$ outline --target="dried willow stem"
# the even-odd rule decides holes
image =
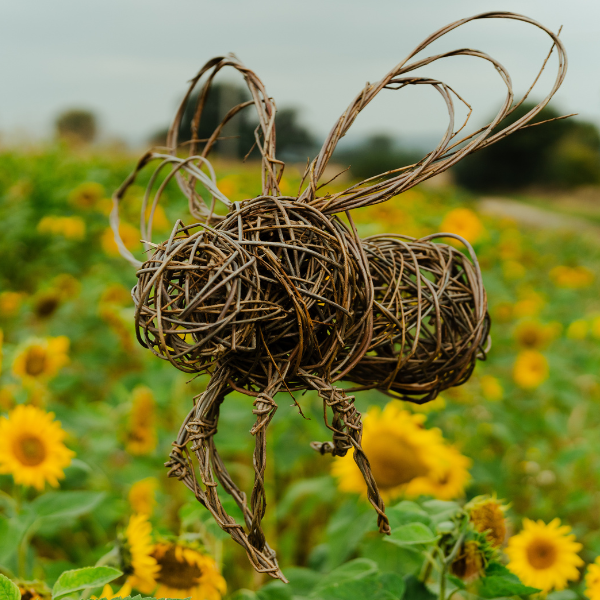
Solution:
[[[279,186],[284,164],[275,158],[275,105],[258,76],[233,56],[212,58],[195,76],[169,130],[166,152],[147,152],[115,195],[111,221],[119,251],[137,270],[138,282],[132,293],[136,307],[135,322],[139,343],[186,373],[210,373],[211,380],[184,421],[167,463],[170,476],[179,478],[247,554],[255,570],[286,581],[261,526],[267,506],[264,481],[267,459],[267,431],[277,409],[276,393],[311,389],[322,399],[325,424],[332,433],[332,442],[313,442],[316,451],[343,457],[350,449],[362,474],[382,533],[391,533],[384,505],[362,445],[362,419],[349,392],[375,388],[400,399],[421,403],[434,399],[440,391],[467,381],[478,359],[485,359],[490,343],[486,296],[476,255],[466,240],[448,232],[418,239],[390,234],[360,239],[348,210],[384,201],[449,168],[470,153],[483,148],[526,126],[545,107],[564,79],[567,62],[559,37],[532,19],[508,12],[489,12],[453,23],[431,35],[379,82],[366,85],[335,124],[317,157],[309,164],[304,179],[307,187],[296,197],[282,196]],[[333,195],[317,196],[320,179],[337,144],[360,113],[382,89],[400,90],[410,85],[432,86],[446,103],[450,123],[439,145],[419,162],[364,181]],[[552,48],[539,73],[543,71],[552,52],[558,53],[558,73],[547,98],[514,123],[502,128],[502,121],[524,101],[538,80],[516,104],[509,74],[499,62],[481,51],[465,48],[417,60],[415,56],[445,34],[472,20],[494,18],[518,20],[543,30],[552,38]],[[255,107],[258,123],[254,138],[262,159],[262,195],[242,202],[231,202],[218,188],[217,176],[208,158],[230,119],[249,106]],[[506,97],[495,118],[483,128],[460,137],[472,113],[471,106],[448,85],[436,79],[412,76],[410,72],[449,56],[472,56],[491,63],[506,86]],[[226,395],[235,390],[253,399],[255,449],[252,457],[255,475],[250,502],[231,477],[215,445],[220,407]],[[200,141],[198,133],[210,86],[220,70],[230,66],[244,77],[253,99],[234,106],[208,138]],[[119,205],[141,171],[152,162],[157,163],[142,203],[141,232],[148,257],[142,263],[124,246],[119,233]],[[195,223],[187,226],[178,219],[168,240],[152,243],[152,219],[167,186],[173,181],[185,197]],[[199,92],[192,110],[191,141],[178,145],[179,126],[198,85]],[[245,519],[242,526],[227,514],[217,492],[218,485],[235,500]],[[455,98],[469,108],[467,119],[455,129]],[[343,379],[356,385],[342,390],[333,384]],[[226,216],[214,212],[218,202],[229,210]],[[348,225],[334,215],[345,210]],[[438,242],[451,237],[451,245]]]
[[[557,35],[539,23],[524,16],[508,12],[488,12],[455,22],[437,31],[423,42],[376,84],[367,84],[332,128],[318,156],[313,160],[308,169],[309,185],[300,197],[300,201],[311,203],[327,214],[382,202],[444,171],[472,152],[487,147],[526,125],[545,107],[563,82],[567,68],[567,60],[564,47]],[[391,177],[381,180],[393,170],[358,184],[332,196],[320,198],[316,197],[317,184],[325,169],[338,142],[346,133],[358,115],[374,98],[383,89],[399,90],[409,85],[430,85],[442,96],[448,109],[449,123],[444,136],[436,148],[416,164]],[[518,20],[533,25],[548,34],[552,40],[552,50],[556,50],[558,57],[558,69],[555,81],[548,95],[525,115],[513,123],[497,131],[495,127],[530,95],[531,87],[520,101],[513,106],[514,95],[510,75],[500,63],[486,53],[471,49],[460,49],[409,62],[414,57],[432,43],[451,31],[471,21],[491,18]],[[452,94],[471,108],[461,97],[442,81],[421,77],[400,77],[410,72],[444,58],[452,56],[470,56],[483,59],[491,63],[500,76],[507,89],[505,100],[494,119],[487,125],[475,132],[461,138],[457,135],[465,127],[466,122],[454,133],[455,110]],[[542,65],[543,71],[548,59]]]

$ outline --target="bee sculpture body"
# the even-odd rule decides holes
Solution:
[[[493,12],[458,21],[433,34],[379,82],[365,86],[333,127],[317,157],[308,165],[298,197],[283,196],[278,185],[285,165],[275,158],[275,105],[257,75],[232,56],[212,58],[196,75],[174,119],[167,140],[168,153],[148,152],[115,195],[111,220],[120,252],[136,267],[138,281],[132,293],[136,308],[135,320],[139,343],[183,372],[211,374],[206,391],[199,395],[181,428],[168,461],[169,476],[180,478],[232,538],[244,547],[255,569],[286,581],[261,527],[267,504],[264,487],[266,460],[266,431],[276,411],[275,394],[314,389],[323,401],[325,420],[333,441],[312,443],[318,452],[342,456],[351,451],[364,477],[381,533],[391,533],[385,508],[361,444],[362,423],[350,392],[376,388],[403,400],[421,403],[434,399],[440,391],[465,382],[490,345],[486,295],[475,253],[469,243],[446,232],[418,239],[392,234],[359,239],[350,210],[384,201],[447,169],[464,157],[523,127],[541,111],[561,84],[566,71],[566,55],[558,37],[543,26],[518,14]],[[319,182],[336,145],[360,113],[382,89],[399,90],[409,85],[428,85],[441,95],[448,109],[449,125],[438,147],[417,163],[362,182],[334,195],[318,196]],[[558,75],[548,96],[518,121],[503,128],[501,122],[523,101],[515,103],[510,77],[502,65],[482,51],[461,49],[418,60],[414,57],[442,35],[467,22],[492,17],[526,22],[548,33],[558,56]],[[455,125],[454,101],[465,101],[443,82],[409,73],[447,56],[474,56],[492,63],[507,88],[506,97],[493,122],[461,138],[465,124]],[[240,202],[232,202],[219,190],[216,174],[207,157],[230,119],[250,105],[257,111],[256,144],[262,156],[262,195]],[[255,479],[250,498],[236,486],[219,454],[214,440],[222,401],[234,389],[251,397],[256,421],[251,431],[256,441],[253,459]],[[208,91],[216,74],[227,65],[242,73],[253,99],[231,109],[209,139],[199,140],[197,133]],[[159,163],[150,181],[142,207],[142,234],[148,257],[141,263],[125,247],[119,235],[119,204],[141,170],[155,161]],[[166,186],[174,179],[187,200],[194,224],[177,221],[168,240],[152,243],[152,217]],[[180,147],[178,136],[183,116],[198,85],[202,83],[193,111],[191,142]],[[237,523],[225,510],[217,493],[218,486],[233,497],[244,515],[244,524]],[[228,207],[226,216],[215,213],[217,202]],[[355,387],[341,389],[336,382],[351,381]],[[208,203],[199,192],[202,187],[209,193]],[[453,246],[437,241],[454,237]]]

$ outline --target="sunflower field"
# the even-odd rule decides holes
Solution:
[[[392,535],[380,535],[361,475],[351,457],[319,456],[309,443],[330,438],[316,393],[296,394],[303,416],[286,393],[277,396],[279,408],[268,435],[269,460],[265,483],[269,507],[264,525],[289,585],[254,572],[244,554],[183,485],[163,468],[180,425],[208,378],[189,378],[141,347],[135,337],[131,292],[136,272],[120,257],[109,226],[110,196],[132,170],[136,159],[126,153],[105,153],[50,146],[34,150],[0,151],[0,600],[34,600],[133,597],[258,600],[414,600],[541,597],[551,600],[600,599],[600,356],[600,240],[575,232],[525,227],[508,218],[487,217],[479,211],[479,199],[452,187],[417,187],[388,202],[353,212],[361,237],[389,231],[419,237],[440,231],[459,233],[473,244],[482,267],[492,322],[492,347],[469,381],[422,406],[396,401],[378,392],[357,392],[355,402],[364,418],[363,444],[390,517]],[[232,392],[223,403],[217,443],[231,473],[249,493],[253,479],[252,407],[248,397]],[[253,197],[261,190],[258,165],[216,162],[220,190],[233,201]],[[130,251],[139,252],[139,214],[145,180],[128,192],[120,235]],[[154,216],[154,229],[166,240],[178,217],[186,222],[187,208],[172,187]],[[282,185],[285,193],[296,194],[301,172],[287,166]],[[229,513],[244,521],[233,500],[223,494],[222,502]]]

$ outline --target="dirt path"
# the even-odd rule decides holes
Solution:
[[[600,245],[600,227],[584,219],[547,210],[507,198],[489,197],[480,199],[479,209],[482,214],[504,218],[510,218],[523,225],[536,228],[563,231],[582,235]]]

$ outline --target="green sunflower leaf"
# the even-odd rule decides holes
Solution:
[[[82,491],[57,491],[55,492],[48,492],[35,499],[29,506],[33,511],[36,518],[51,519],[72,518],[89,512],[95,508],[105,496],[104,492]]]
[[[4,575],[0,574],[0,600],[20,600],[21,595],[20,591],[17,585]]]
[[[417,522],[404,525],[393,530],[391,535],[385,538],[385,541],[400,546],[408,546],[421,544],[426,545],[433,543],[438,539],[427,526],[418,522]]]
[[[349,600],[367,598],[373,598],[381,588],[378,578],[379,572],[376,563],[368,559],[359,558],[350,561],[333,570],[315,587],[308,597],[326,600]]]
[[[508,577],[510,576],[491,575],[493,576],[486,577],[480,581],[477,590],[477,594],[482,598],[489,599],[493,599],[501,597],[520,596],[525,596],[540,592],[539,589],[527,586],[521,583],[516,576]]]
[[[61,574],[54,586],[52,592],[53,600],[74,592],[89,588],[101,587],[117,578],[121,576],[122,572],[111,567],[102,566],[100,567],[89,567],[67,571]]]

